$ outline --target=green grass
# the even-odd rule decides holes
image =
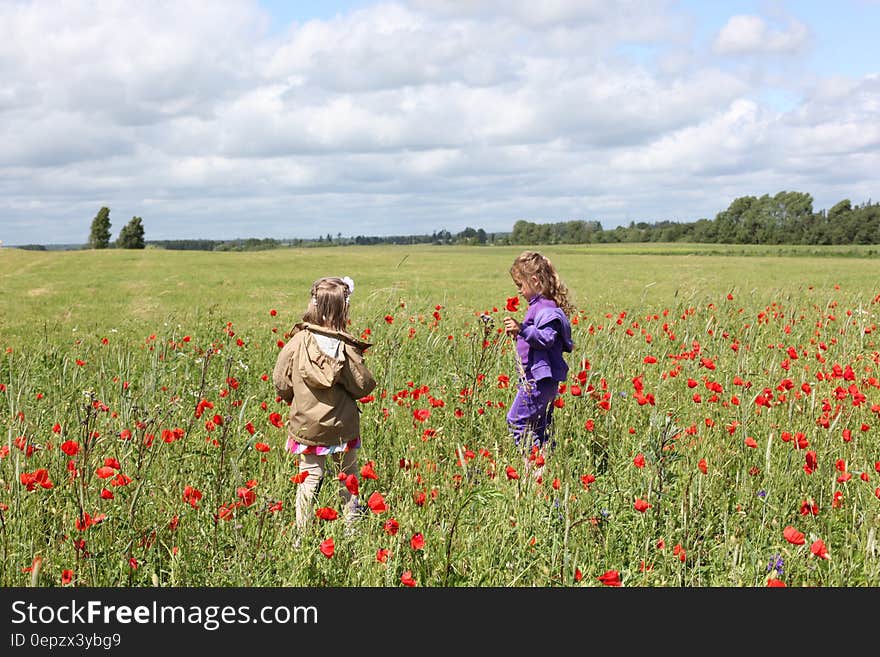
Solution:
[[[515,294],[507,269],[520,248],[352,247],[237,253],[134,251],[30,252],[0,249],[0,425],[6,452],[0,460],[0,585],[59,585],[67,569],[75,586],[400,586],[405,571],[421,586],[600,586],[599,575],[615,569],[625,586],[765,586],[771,557],[785,560],[780,579],[790,586],[876,586],[880,581],[877,535],[880,524],[880,406],[876,320],[880,279],[871,250],[801,250],[796,257],[750,246],[721,256],[717,246],[669,245],[542,246],[570,288],[577,306],[570,377],[555,415],[556,446],[541,484],[529,478],[508,437],[504,417],[516,377],[511,344],[497,332],[506,298]],[[349,275],[355,279],[352,331],[370,338],[368,363],[379,381],[374,400],[364,403],[362,464],[372,461],[379,479],[361,478],[361,498],[381,493],[389,510],[365,517],[356,535],[347,536],[338,522],[315,522],[297,550],[292,543],[295,462],[282,451],[284,431],[270,423],[270,413],[285,413],[268,380],[280,340],[306,307],[308,285],[321,275]],[[21,478],[44,468],[53,485],[28,491]],[[334,480],[321,488],[320,506],[337,506]],[[789,525],[804,533],[804,545],[793,545],[782,534]],[[202,491],[196,508],[182,498],[186,485]],[[820,538],[833,558],[820,560],[809,549]],[[107,458],[120,464],[106,480],[96,474]],[[317,546],[332,536],[336,554],[327,559]],[[214,405],[201,419],[193,414],[201,398]],[[816,471],[805,473],[806,452],[816,452]],[[636,379],[655,402],[638,403]],[[86,513],[104,520],[80,531]],[[409,539],[421,532],[426,547],[414,550]],[[59,448],[68,440],[80,447],[72,457]],[[818,514],[801,514],[805,502],[817,504]],[[384,527],[392,516],[400,526],[393,536]],[[415,409],[431,411],[426,422],[414,420]],[[652,505],[642,513],[633,508],[636,498]],[[385,564],[375,559],[379,549],[391,551]],[[487,326],[477,316],[485,310],[495,320]],[[39,573],[22,572],[41,557]],[[164,442],[176,427],[184,437]]]

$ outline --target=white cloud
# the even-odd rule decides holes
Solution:
[[[784,30],[771,29],[762,17],[754,15],[737,15],[731,17],[720,31],[715,40],[713,46],[715,52],[724,55],[737,55],[759,53],[795,53],[801,50],[809,43],[810,31],[808,26],[792,18]]]

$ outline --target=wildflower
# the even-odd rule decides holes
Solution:
[[[417,584],[416,580],[412,576],[411,571],[407,570],[401,576],[401,583],[409,587],[415,587]]]
[[[191,486],[187,485],[184,489],[183,496],[183,500],[191,505],[191,507],[198,509],[199,507],[198,503],[202,498],[202,492],[195,488]]]
[[[391,554],[389,549],[385,548],[379,548],[376,553],[376,561],[382,563],[386,563],[388,558]]]
[[[514,480],[519,479],[519,475],[517,471],[511,466],[507,466],[506,471],[506,475],[508,480]]]
[[[71,456],[75,456],[79,451],[80,446],[78,442],[71,440],[67,440],[61,444],[60,448],[66,455]]]
[[[705,459],[706,458],[701,458],[698,464],[698,468],[704,475],[707,474],[707,463]]]
[[[805,455],[805,459],[806,463],[803,467],[804,470],[808,475],[813,473],[817,467],[817,453],[814,451],[808,451]]]
[[[775,572],[778,576],[782,576],[784,573],[784,560],[782,556],[776,553],[769,561],[767,568],[767,572]]]
[[[783,581],[776,578],[769,578],[767,582],[767,587],[786,587],[786,585]]]
[[[802,545],[805,543],[805,539],[804,534],[800,532],[791,526],[788,526],[784,529],[783,534],[784,538],[790,543],[794,545]]]
[[[387,510],[387,507],[384,498],[380,493],[376,491],[371,494],[367,502],[368,506],[373,513],[378,514]]]
[[[633,460],[633,464],[638,468],[645,468],[645,458],[643,454],[639,453]]]
[[[98,477],[102,479],[112,477],[115,473],[114,468],[105,465],[96,469],[95,473]]]
[[[361,477],[365,479],[369,479],[378,480],[378,476],[376,474],[374,469],[374,465],[375,465],[373,461],[369,461],[362,466],[360,471]]]
[[[518,312],[519,297],[517,296],[507,298],[505,307],[508,312]]]
[[[270,451],[270,446],[265,443],[260,442],[256,442],[254,446],[255,450],[259,452],[265,453],[269,451]]]
[[[236,491],[237,497],[241,499],[241,503],[246,506],[250,506],[253,505],[256,499],[256,493],[252,489],[245,487],[239,487]]]
[[[73,580],[74,573],[71,569],[66,569],[62,571],[61,582],[62,586],[70,585]]]
[[[618,587],[621,586],[620,573],[616,570],[608,570],[597,578],[600,581],[606,586]]]
[[[413,550],[422,550],[425,546],[425,539],[421,533],[414,533],[410,540],[410,544]]]
[[[652,508],[652,505],[646,501],[639,498],[637,498],[634,504],[634,508],[638,511],[644,513],[647,509]]]
[[[338,518],[338,514],[336,510],[332,508],[328,507],[323,507],[316,509],[315,514],[317,518],[322,520],[329,521],[335,520]]]
[[[386,533],[392,536],[396,535],[399,530],[399,524],[394,518],[390,518],[384,523],[383,528]]]
[[[276,427],[281,428],[284,424],[282,418],[280,414],[276,412],[272,412],[269,416],[270,423]]]
[[[320,547],[321,553],[325,555],[328,559],[333,557],[335,548],[335,545],[332,537],[330,537],[321,542]]]
[[[820,538],[812,543],[810,550],[812,554],[821,559],[827,560],[830,559],[827,549],[824,543]]]

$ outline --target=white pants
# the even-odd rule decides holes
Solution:
[[[346,486],[344,479],[350,474],[358,476],[357,448],[328,455],[301,454],[299,469],[308,473],[304,481],[298,485],[296,497],[296,520],[299,530],[305,529],[313,514],[313,504],[324,478],[326,471],[326,462],[329,457],[344,476],[339,481],[339,495],[343,502],[345,521],[351,521],[356,514],[358,502],[358,498],[351,493]]]

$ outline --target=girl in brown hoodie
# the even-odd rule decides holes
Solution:
[[[375,378],[364,363],[364,352],[370,345],[351,336],[346,330],[349,319],[349,300],[354,288],[351,278],[325,277],[313,282],[309,305],[300,322],[296,324],[289,340],[278,355],[273,373],[273,382],[278,395],[290,405],[286,446],[291,453],[298,456],[300,472],[306,476],[298,486],[296,498],[296,519],[299,530],[304,530],[312,514],[312,507],[325,473],[329,456],[341,473],[339,493],[344,505],[344,517],[349,523],[356,516],[358,509],[358,467],[357,450],[361,447],[359,398],[369,394],[376,386]]]

